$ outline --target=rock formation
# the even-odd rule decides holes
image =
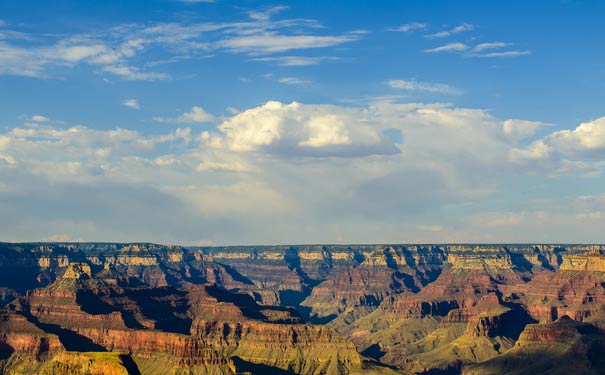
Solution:
[[[238,373],[317,374],[379,374],[414,373],[515,374],[547,371],[549,357],[560,372],[593,374],[604,368],[600,353],[605,335],[605,250],[603,246],[512,245],[508,246],[484,245],[413,246],[395,245],[188,248],[150,244],[81,243],[83,244],[0,244],[0,374],[234,374]]]

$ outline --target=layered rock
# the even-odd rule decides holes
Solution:
[[[519,296],[523,301],[532,317],[541,322],[552,322],[566,315],[580,322],[585,321],[590,322],[605,330],[605,271],[601,270],[605,260],[605,256],[597,249],[585,254],[564,256],[560,268],[557,272],[547,272],[536,275],[533,280],[518,291]]]
[[[56,335],[48,334],[27,320],[24,316],[17,314],[13,311],[9,310],[0,310],[0,351],[4,352],[4,356],[16,353],[38,359],[47,356],[52,355],[64,349]]]
[[[598,334],[595,327],[574,321],[565,315],[555,323],[527,325],[513,348],[502,355],[482,363],[468,366],[464,368],[463,375],[472,375],[503,374],[509,375],[534,374],[546,373],[553,374],[602,374],[605,370],[605,360],[602,354],[605,349],[605,336]]]
[[[92,372],[98,359],[114,371],[135,370],[146,375],[186,372],[192,374],[286,371],[304,374],[383,373],[390,371],[364,356],[413,372],[461,372],[504,357],[517,341],[521,348],[539,345],[562,345],[557,335],[571,335],[582,358],[594,361],[595,357],[581,352],[580,348],[593,348],[599,333],[580,333],[580,338],[566,328],[551,328],[564,314],[604,331],[605,327],[605,250],[602,246],[512,245],[470,245],[408,246],[400,245],[239,247],[227,248],[188,248],[147,244],[0,244],[0,300],[10,311],[0,345],[4,349],[0,365],[25,374],[41,373],[43,366],[53,371]],[[105,352],[107,357],[74,353],[72,351]],[[545,323],[534,328],[533,320]]]

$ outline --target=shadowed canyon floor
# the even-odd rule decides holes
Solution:
[[[393,245],[188,248],[150,244],[72,243],[0,243],[0,374],[305,374],[529,374],[548,373],[599,374],[605,372],[605,245],[465,245],[415,246]]]

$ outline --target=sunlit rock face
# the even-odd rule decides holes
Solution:
[[[605,366],[593,352],[601,349],[605,330],[605,251],[603,246],[509,245],[416,245],[302,246],[191,248],[140,243],[134,244],[0,244],[0,374],[234,374],[238,373],[341,374],[448,373],[483,374],[519,373],[515,369],[533,369],[521,363],[524,358],[568,358],[568,364],[556,362],[570,373],[599,373]],[[534,361],[540,370],[544,361]]]

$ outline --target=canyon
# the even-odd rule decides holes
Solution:
[[[302,374],[463,374],[468,375],[546,373],[600,374],[605,368],[605,245],[560,245],[538,244],[500,245],[341,245],[188,247],[140,243],[0,243],[0,374]]]

